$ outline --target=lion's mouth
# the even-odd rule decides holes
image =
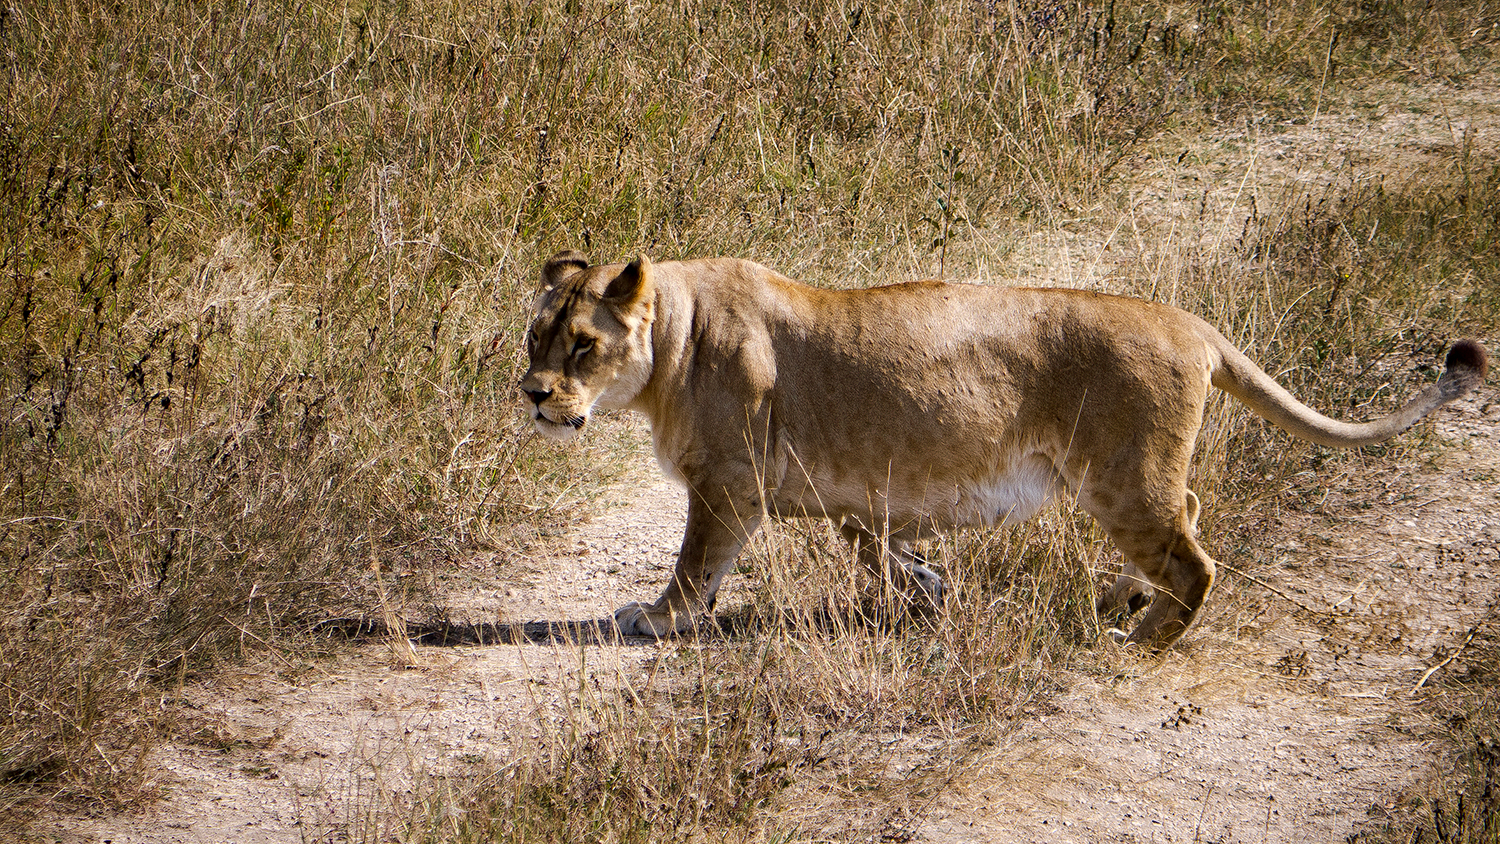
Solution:
[[[564,426],[580,431],[587,421],[586,417],[573,414],[564,414],[560,420],[556,420],[547,416],[540,408],[535,408],[533,418],[539,423],[544,423],[559,426]]]

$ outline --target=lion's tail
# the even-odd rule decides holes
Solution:
[[[1218,353],[1219,361],[1212,374],[1210,383],[1241,401],[1257,414],[1293,435],[1325,446],[1354,447],[1381,442],[1406,430],[1434,410],[1466,394],[1483,382],[1488,368],[1488,356],[1483,346],[1469,338],[1455,342],[1446,357],[1446,369],[1437,382],[1423,390],[1398,410],[1382,418],[1362,423],[1342,422],[1323,415],[1296,399],[1218,332],[1210,328],[1211,336],[1204,337]]]

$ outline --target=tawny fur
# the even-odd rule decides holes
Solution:
[[[812,289],[748,261],[725,259],[589,267],[579,253],[561,253],[546,264],[528,344],[531,366],[521,384],[525,406],[543,434],[564,439],[583,429],[594,405],[634,409],[649,416],[659,463],[689,489],[688,522],[674,577],[655,604],[628,604],[615,614],[623,633],[659,636],[689,629],[711,608],[719,582],[766,514],[834,519],[862,561],[901,588],[939,598],[943,583],[911,553],[912,543],[935,530],[1025,520],[1066,489],[1118,545],[1129,563],[1099,606],[1106,613],[1150,604],[1128,639],[1161,647],[1175,641],[1192,623],[1214,581],[1215,563],[1196,542],[1197,499],[1185,484],[1210,385],[1224,390],[1294,435],[1333,447],[1383,441],[1481,383],[1488,363],[1483,348],[1470,340],[1455,344],[1441,379],[1391,416],[1358,425],[1331,420],[1295,400],[1204,320],[1168,305],[1087,292],[919,282],[852,291]]]

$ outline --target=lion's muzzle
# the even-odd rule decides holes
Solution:
[[[587,421],[588,415],[565,411],[560,411],[555,407],[550,410],[543,409],[543,404],[554,397],[554,391],[542,389],[530,389],[524,385],[519,389],[523,395],[523,408],[534,423],[538,431],[549,438],[565,440],[570,438],[583,428]]]

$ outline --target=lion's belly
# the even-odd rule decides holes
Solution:
[[[955,504],[953,524],[958,525],[991,525],[997,523],[1012,524],[1027,521],[1056,498],[1065,485],[1050,460],[1040,455],[1030,455],[1010,465],[1009,470],[961,488]]]
[[[915,531],[919,533],[961,526],[985,526],[1026,521],[1053,501],[1066,485],[1048,457],[1034,453],[1003,461],[991,471],[978,473],[967,471],[946,476],[926,466],[902,472],[872,470],[861,472],[822,472],[816,468],[804,473],[801,482],[783,485],[776,498],[779,511],[788,515],[823,516],[851,521],[873,532]]]

